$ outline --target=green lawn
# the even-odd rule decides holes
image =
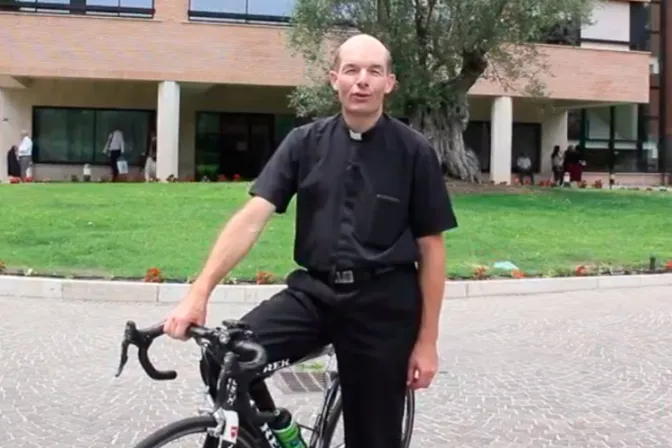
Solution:
[[[0,258],[8,268],[31,268],[37,273],[45,273],[128,276],[141,277],[149,267],[158,267],[169,278],[187,278],[197,273],[222,223],[246,200],[248,184],[81,184],[36,184],[0,186],[2,213],[0,220]],[[609,264],[615,266],[643,266],[653,253],[662,263],[672,258],[672,194],[660,192],[575,191],[541,189],[529,194],[462,195],[453,198],[460,227],[447,235],[448,274],[470,275],[475,265],[509,260],[528,273],[546,274],[559,270],[572,270],[579,264]],[[232,275],[240,279],[254,277],[257,271],[266,270],[282,277],[292,270],[293,212],[292,208],[286,215],[275,217],[269,224],[259,243]]]

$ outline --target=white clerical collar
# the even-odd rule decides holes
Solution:
[[[362,139],[362,135],[361,133],[357,133],[351,130],[349,130],[349,134],[350,138],[357,141],[361,141]]]

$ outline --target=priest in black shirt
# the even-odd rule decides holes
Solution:
[[[399,448],[406,388],[428,388],[438,368],[437,342],[440,310],[445,286],[445,251],[442,233],[457,226],[438,160],[428,141],[419,133],[383,112],[383,101],[396,85],[390,53],[380,41],[365,34],[351,37],[339,49],[329,76],[342,106],[340,114],[304,125],[290,132],[260,174],[250,191],[252,199],[226,224],[204,268],[179,306],[167,317],[165,332],[181,339],[190,323],[204,324],[208,297],[220,281],[248,253],[273,213],[284,213],[294,195],[297,199],[294,259],[302,268],[288,275],[286,288],[244,316],[267,351],[270,363],[300,358],[330,342],[335,347],[342,386],[346,447],[351,448]]]

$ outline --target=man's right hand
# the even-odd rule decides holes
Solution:
[[[164,325],[164,333],[176,339],[183,340],[187,339],[186,334],[187,328],[193,324],[200,325],[204,325],[206,319],[207,307],[207,298],[200,297],[191,291],[168,316]]]

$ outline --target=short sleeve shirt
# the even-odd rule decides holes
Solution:
[[[340,114],[293,129],[273,155],[251,188],[250,193],[264,198],[274,204],[278,213],[284,213],[292,199],[296,195],[296,229],[294,256],[296,263],[307,269],[327,271],[332,268],[372,268],[414,263],[419,261],[418,238],[439,234],[458,226],[436,153],[424,136],[396,119],[383,115],[372,129],[362,134],[351,132]]]

